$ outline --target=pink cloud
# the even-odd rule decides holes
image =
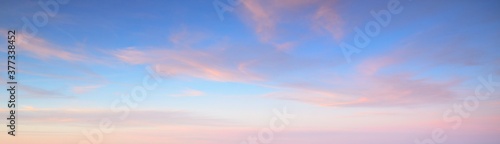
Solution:
[[[271,0],[267,1],[261,0],[244,0],[243,4],[245,8],[241,14],[242,19],[252,27],[259,40],[265,43],[270,43],[277,47],[278,50],[283,50],[283,46],[294,40],[288,40],[289,42],[283,40],[288,30],[284,29],[280,27],[288,27],[291,25],[300,26],[302,25],[294,25],[304,21],[311,26],[305,27],[315,29],[318,31],[326,31],[336,39],[338,39],[343,36],[341,28],[343,21],[342,19],[333,8],[334,1],[312,0],[295,0],[287,1]],[[310,7],[314,7],[316,9],[313,13],[309,11]],[[285,48],[289,50],[289,47]]]
[[[25,85],[18,85],[19,88],[24,90],[26,92],[26,96],[30,98],[74,98],[74,96],[70,96],[63,93],[59,91],[53,90],[49,90],[41,88]]]
[[[243,68],[237,63],[235,64],[227,63],[228,59],[224,55],[220,55],[214,52],[205,51],[188,49],[165,49],[143,50],[141,51],[134,48],[120,50],[115,52],[114,56],[123,61],[132,64],[150,64],[154,66],[153,68],[159,73],[166,76],[182,75],[218,81],[253,81],[260,80],[259,76],[249,74],[248,72],[238,70],[238,67]]]
[[[17,45],[20,50],[25,51],[31,54],[35,57],[41,59],[53,59],[55,58],[64,60],[69,61],[84,61],[88,59],[88,57],[79,53],[70,51],[63,49],[58,46],[51,43],[41,38],[35,37],[26,37],[22,35],[18,35],[17,38]]]
[[[72,87],[71,91],[72,89],[72,93],[73,92],[77,94],[81,94],[90,92],[103,86],[104,85],[99,84],[97,85],[92,85],[78,86]]]
[[[255,31],[260,37],[261,40],[265,41],[269,41],[271,38],[275,30],[276,24],[276,20],[277,18],[273,15],[269,9],[265,9],[262,4],[258,1],[254,0],[249,0],[247,1],[243,1],[243,5],[247,8],[249,12],[248,16],[250,17],[253,22],[253,26]]]
[[[460,84],[460,80],[438,81],[430,79],[414,79],[412,75],[397,75],[383,76],[377,75],[367,76],[361,75],[353,75],[340,79],[338,83],[329,83],[327,88],[321,84],[303,83],[295,84],[286,82],[283,86],[286,92],[280,91],[266,95],[266,97],[290,100],[294,100],[317,105],[326,106],[347,106],[370,107],[386,107],[399,106],[416,105],[447,102],[455,98],[458,95],[450,89]]]
[[[368,58],[360,63],[360,64],[356,66],[358,71],[365,75],[373,75],[385,68],[393,66],[399,64],[403,63],[409,59],[409,54],[411,54],[411,52],[406,50],[407,49],[399,49],[395,51],[394,52],[377,57]]]
[[[189,89],[182,91],[183,92],[177,94],[173,94],[172,96],[179,97],[186,97],[201,96],[202,96],[206,94],[202,91],[197,90],[193,89]]]
[[[343,36],[343,29],[342,31],[343,22],[342,18],[338,15],[336,11],[331,8],[332,7],[327,5],[323,5],[318,8],[318,9],[313,17],[312,21],[313,23],[313,28],[317,30],[325,30],[330,33],[335,40],[340,40]]]

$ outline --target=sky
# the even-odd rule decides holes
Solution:
[[[499,144],[500,138],[500,1],[490,0],[439,0],[189,0],[109,1],[45,0],[1,0],[0,5],[1,58],[7,61],[8,30],[16,30],[16,43],[17,108],[16,136],[8,135],[7,118],[11,109],[7,107],[8,91],[2,91],[0,113],[1,125],[0,143],[31,144],[39,143],[62,144],[282,144],[362,144],[373,143],[396,144],[406,143],[421,144]],[[2,63],[0,82],[7,88],[7,62]]]

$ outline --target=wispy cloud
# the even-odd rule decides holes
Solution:
[[[343,106],[370,107],[387,107],[421,105],[446,102],[450,101],[458,97],[457,93],[451,89],[460,85],[460,80],[439,81],[430,79],[415,79],[413,75],[401,74],[385,76],[379,75],[364,76],[360,74],[340,79],[340,83],[313,83],[309,82],[295,83],[284,83],[283,87],[285,91],[280,91],[266,95],[265,97],[299,101],[324,106],[332,106],[336,107]]]
[[[64,93],[59,90],[47,90],[45,89],[32,86],[24,85],[18,85],[19,88],[23,90],[23,92],[27,92],[26,93],[25,95],[29,98],[76,98],[72,95],[69,95]]]
[[[148,64],[153,65],[153,68],[159,73],[166,76],[189,76],[218,81],[236,81],[259,80],[258,76],[253,75],[237,70],[238,65],[227,63],[227,57],[216,55],[218,54],[206,51],[185,49],[163,49],[141,50],[134,48],[127,48],[115,52],[114,56],[123,61],[132,64]]]
[[[144,126],[173,125],[184,125],[207,126],[236,126],[236,121],[208,116],[194,112],[183,111],[179,110],[137,110],[132,112],[127,119],[120,121],[116,119],[116,124],[120,124],[124,127],[128,126],[133,127],[137,124]],[[24,118],[23,121],[27,123],[45,124],[55,122],[53,121],[71,123],[81,125],[91,125],[98,122],[103,118],[115,118],[112,116],[120,114],[106,109],[63,109],[65,110],[57,109],[37,108],[30,106],[26,106],[18,110],[22,111],[20,116]],[[8,109],[1,109],[0,112],[6,112]]]
[[[173,94],[172,96],[177,97],[186,97],[201,96],[205,95],[206,94],[202,91],[197,90],[193,89],[187,89],[183,91],[182,92],[177,94]]]
[[[340,16],[330,5],[321,5],[317,10],[314,15],[312,19],[312,28],[318,31],[323,31],[323,30],[327,32],[336,40],[342,39],[343,35],[343,31],[342,27],[344,24],[343,20]]]
[[[88,57],[79,53],[65,49],[46,41],[46,40],[41,38],[35,37],[27,37],[19,34],[18,39],[18,46],[20,50],[27,52],[33,56],[40,59],[44,60],[53,59],[58,59],[68,61],[84,61],[88,59]]]
[[[288,43],[299,43],[299,37],[295,37],[294,39],[286,38],[287,33],[284,28],[293,25],[297,27],[302,27],[302,29],[314,29],[319,32],[326,31],[335,39],[339,39],[343,35],[341,30],[343,21],[342,19],[333,8],[334,1],[314,0],[293,0],[284,2],[277,0],[271,0],[267,1],[261,0],[247,0],[242,2],[245,8],[243,11],[241,16],[243,20],[247,22],[254,31],[260,41],[274,45],[279,50],[284,50],[283,46],[287,45],[286,49],[290,49],[291,45]],[[312,8],[316,10],[313,12],[309,11]],[[300,34],[310,33],[305,31]]]
[[[103,85],[102,84],[98,84],[96,85],[92,85],[76,86],[71,88],[72,92],[77,93],[75,94],[80,94],[87,93],[99,88],[103,87]]]
[[[259,36],[262,41],[268,41],[273,37],[275,30],[276,26],[276,22],[278,19],[269,9],[265,9],[262,3],[260,3],[264,1],[251,0],[247,1],[243,1],[244,6],[248,9],[248,15],[251,19],[255,32]]]

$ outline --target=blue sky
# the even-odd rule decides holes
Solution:
[[[236,6],[220,0],[233,10],[218,14],[213,1],[159,1],[84,1],[26,0],[0,2],[0,30],[4,39],[8,30],[16,30],[17,36],[20,125],[18,138],[0,137],[14,143],[32,143],[37,140],[53,143],[92,143],[81,130],[96,129],[102,118],[111,118],[116,129],[110,133],[105,133],[98,143],[134,143],[138,142],[184,144],[192,143],[211,144],[246,142],[247,137],[258,135],[260,129],[266,129],[273,116],[273,110],[285,108],[296,116],[284,131],[275,133],[271,143],[313,143],[321,144],[332,143],[410,143],[430,137],[434,128],[443,128],[448,137],[445,143],[475,143],[494,144],[498,142],[499,102],[497,89],[489,99],[478,101],[480,108],[470,111],[471,117],[459,117],[464,120],[457,130],[450,127],[456,123],[443,120],[447,110],[475,95],[475,89],[482,84],[478,77],[498,82],[500,72],[500,29],[499,2],[493,0],[471,1],[390,0],[384,1],[358,0],[354,1],[336,0],[243,0]],[[147,91],[147,98],[137,103],[137,107],[130,107],[130,114],[123,120],[117,118],[121,113],[112,110],[113,102],[130,95],[136,86],[142,86],[144,78],[149,76],[148,67],[163,80],[156,88]],[[374,23],[379,26],[377,34],[368,37],[370,42],[347,59],[340,44],[346,43],[354,46],[359,35],[356,28],[367,34],[375,27],[365,28]],[[385,27],[371,13],[390,12],[391,7],[401,11],[391,14]],[[36,32],[26,27],[24,19],[33,24]],[[44,3],[56,4],[49,7],[54,13],[44,10]],[[2,107],[2,116],[7,113],[7,107]],[[7,45],[6,41],[0,41],[0,45]]]

